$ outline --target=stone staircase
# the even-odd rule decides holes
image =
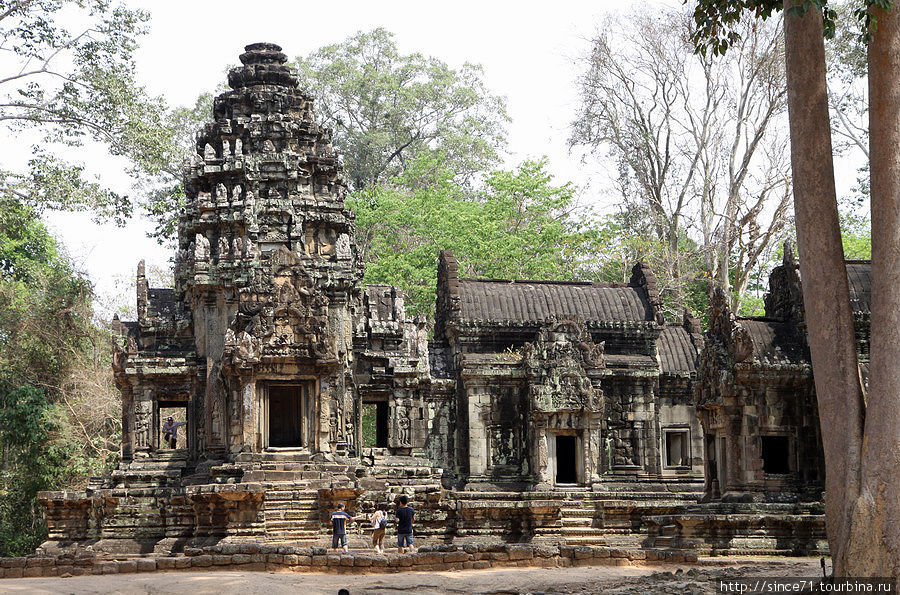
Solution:
[[[319,539],[327,527],[327,522],[323,518],[319,500],[319,490],[311,489],[303,482],[289,484],[274,484],[266,489],[264,502],[265,532],[267,540],[291,542]]]
[[[431,467],[427,461],[411,457],[371,457],[369,461],[349,460],[338,456],[308,453],[290,449],[272,449],[259,453],[240,453],[228,462],[215,465],[210,470],[211,484],[258,484],[264,491],[263,512],[266,539],[279,542],[301,542],[321,539],[331,532],[327,514],[343,501],[351,514],[373,512],[378,505],[386,505],[390,511],[399,495],[406,494],[417,511],[416,524],[417,534],[424,536],[444,536],[447,531],[447,510],[443,500],[442,469]],[[363,530],[367,535],[372,529],[363,525]]]
[[[187,469],[188,452],[184,450],[164,450],[155,452],[152,456],[144,458],[135,458],[131,462],[122,464],[106,478],[93,478],[88,487],[95,489],[106,488],[174,488],[181,487],[183,477]]]

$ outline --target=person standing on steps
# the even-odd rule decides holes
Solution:
[[[376,553],[383,553],[383,540],[385,535],[387,523],[387,515],[385,511],[386,506],[384,504],[380,504],[375,512],[368,517],[373,527],[372,542],[373,547]]]
[[[415,513],[414,509],[407,505],[409,501],[407,495],[402,495],[399,499],[400,506],[396,509],[395,514],[398,520],[397,532],[398,534],[398,553],[403,554],[407,545],[411,552],[413,548],[413,527],[412,525]]]
[[[339,503],[336,510],[331,513],[331,519],[333,531],[332,542],[332,549],[337,552],[341,549],[345,552],[349,551],[346,533],[346,520],[355,520],[355,518],[345,511],[345,503]]]

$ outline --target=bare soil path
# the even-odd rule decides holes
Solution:
[[[88,576],[65,578],[0,579],[0,593],[54,594],[61,593],[77,595],[116,593],[159,595],[163,594],[266,595],[297,594],[303,595],[336,594],[340,588],[347,588],[352,595],[385,594],[389,595],[474,594],[566,593],[577,594],[635,594],[668,593],[680,595],[716,593],[719,580],[724,578],[793,576],[815,578],[822,576],[818,558],[748,558],[736,559],[719,558],[700,561],[706,563],[695,567],[675,566],[599,566],[595,567],[498,569],[445,572],[414,572],[383,574],[349,575],[279,572],[160,572],[140,574]]]

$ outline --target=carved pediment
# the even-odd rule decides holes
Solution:
[[[592,386],[589,372],[603,367],[603,343],[595,344],[583,323],[573,320],[549,321],[539,333],[536,341],[525,346],[524,361],[529,379],[532,406],[535,410],[547,412],[567,410],[595,409],[599,407],[600,391]]]
[[[328,336],[327,315],[329,299],[320,292],[296,255],[284,246],[273,252],[270,258],[270,273],[266,282],[256,283],[240,292],[238,314],[231,330],[230,341],[226,341],[226,355],[230,355],[233,361],[244,363],[258,361],[258,356],[275,356],[317,359],[331,359],[335,356],[330,348],[334,341]]]

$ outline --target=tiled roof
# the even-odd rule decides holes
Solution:
[[[806,356],[796,339],[791,333],[792,328],[790,323],[755,319],[738,319],[737,324],[747,331],[751,339],[753,348],[753,360],[760,363],[781,365],[788,364],[802,364],[808,361]]]
[[[690,335],[683,326],[664,326],[657,344],[658,349],[661,373],[688,373],[696,371],[697,359],[697,351],[691,339]]]
[[[851,305],[854,312],[858,312],[866,313],[870,312],[871,292],[871,261],[848,261],[846,265],[850,291]]]
[[[459,283],[460,317],[465,320],[529,322],[542,322],[551,317],[574,317],[586,321],[649,321],[655,319],[643,288],[616,284],[460,279]]]

